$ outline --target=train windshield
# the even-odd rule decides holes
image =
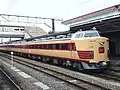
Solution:
[[[87,38],[92,37],[100,37],[99,33],[96,31],[84,31],[80,32],[76,32],[72,37],[73,39],[82,38],[86,38],[89,37]]]
[[[84,33],[80,33],[76,34],[75,38],[82,38],[83,34]]]
[[[101,36],[97,33],[99,32],[85,32],[84,37],[99,37]]]

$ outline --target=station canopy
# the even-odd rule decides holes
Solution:
[[[81,29],[84,30],[88,30],[93,28],[94,27],[99,31],[103,33],[115,32],[120,31],[120,4],[117,5],[113,6],[112,6],[101,10],[86,14],[86,15],[76,17],[62,22],[62,24],[69,25],[70,25],[70,30],[73,31],[77,31]]]

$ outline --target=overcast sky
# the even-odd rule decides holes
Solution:
[[[25,15],[30,16],[48,17],[53,17],[57,18],[55,17],[63,18],[64,20],[68,19],[81,15],[94,11],[99,10],[103,8],[105,8],[113,5],[120,4],[120,0],[1,0],[0,11],[0,13],[11,14]]]
[[[0,8],[0,14],[11,14],[18,15],[33,16],[44,17],[55,18],[59,18],[65,20],[73,18],[79,16],[95,11],[105,8],[115,5],[120,4],[120,0],[0,0],[1,1]],[[56,28],[55,26],[56,31],[62,31],[69,30],[69,27],[67,27],[60,25],[60,22],[56,22]]]
[[[42,17],[63,18],[61,19],[65,20],[76,17],[82,15],[98,10],[111,6],[118,4],[120,4],[120,0],[1,0],[0,11],[1,14],[14,14],[18,15],[35,16]],[[63,30],[64,28],[62,27],[61,29],[61,26],[57,26],[56,29],[56,30],[60,31],[58,30]]]

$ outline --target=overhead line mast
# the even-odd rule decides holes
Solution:
[[[22,22],[22,23],[27,23],[28,22],[28,23],[32,23],[32,22],[28,22],[27,20],[29,19],[36,19],[36,20],[40,20],[40,19],[46,20],[47,19],[47,20],[51,20],[52,21],[52,25],[51,25],[52,27],[51,28],[52,29],[52,33],[54,33],[55,32],[55,21],[63,21],[62,19],[55,19],[55,18],[43,18],[44,17],[22,16],[22,15],[9,15],[9,14],[0,14],[0,15],[4,19],[4,21],[6,21],[6,22],[15,22],[15,21],[12,20],[16,18],[19,18],[16,20],[16,22],[19,22],[19,20],[20,18],[25,18],[26,21],[20,21],[20,22]],[[10,20],[10,17],[12,17],[12,19]],[[43,24],[45,24],[46,25],[44,22]],[[48,25],[47,25],[48,26]],[[50,28],[50,27],[49,28]]]

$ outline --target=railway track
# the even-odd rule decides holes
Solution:
[[[102,73],[96,73],[98,74],[94,73],[96,74],[92,73],[87,73],[94,76],[103,78],[108,80],[112,80],[116,82],[116,81],[120,83],[120,71],[113,69],[109,68],[109,69]]]
[[[111,80],[117,82],[119,82],[120,84],[120,77],[119,79],[120,75],[120,73],[118,76],[118,73],[113,73],[110,71],[107,72],[98,74],[99,73],[86,73],[93,76],[102,78],[107,80]]]
[[[9,77],[10,76],[6,74],[8,73],[4,72],[5,71],[0,68],[0,71],[4,76],[6,78],[2,83],[4,83],[5,86],[0,89],[1,90],[22,90],[13,80]],[[8,86],[7,88],[5,84],[10,84],[9,88]],[[7,78],[7,83],[6,81]],[[1,85],[2,85],[3,84],[1,84]]]
[[[113,72],[115,72],[120,73],[120,70],[116,70],[115,68],[110,68],[109,70]],[[119,68],[120,68],[120,67],[119,66]]]
[[[117,82],[120,82],[120,78],[119,77],[120,77],[120,72],[117,71],[112,69],[111,69],[110,70],[103,73],[85,73],[85,74],[88,74],[97,77],[103,78],[107,80],[111,80],[116,82],[117,81]],[[23,61],[27,63],[32,64],[32,63],[26,61]],[[42,68],[48,69],[48,68],[42,67]],[[17,57],[16,59],[18,59]],[[14,57],[15,58],[15,57]],[[19,59],[20,60],[20,59]],[[34,65],[34,64],[33,64]],[[39,67],[40,67],[40,66]],[[84,72],[83,73],[84,73]]]
[[[63,73],[62,72],[53,70],[53,69],[42,66],[37,65],[32,63],[31,64],[29,60],[29,62],[27,61],[22,60],[18,58],[14,57],[14,62],[16,62],[23,65],[33,69],[37,71],[39,71],[51,76],[61,80],[71,85],[73,85],[80,88],[80,89],[87,90],[107,90],[109,89],[100,85],[98,85],[94,83],[88,82],[77,78],[73,76],[68,75]],[[7,56],[4,55],[5,58],[9,58],[11,57]]]

